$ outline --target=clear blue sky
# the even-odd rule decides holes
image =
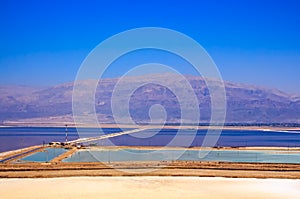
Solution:
[[[289,92],[300,93],[300,1],[284,0],[280,1],[272,0],[267,1],[257,0],[238,0],[174,1],[153,0],[145,1],[140,0],[108,1],[74,1],[54,0],[30,1],[1,0],[0,5],[0,84],[14,84],[47,86],[74,80],[77,71],[85,56],[101,41],[119,32],[138,27],[155,26],[174,29],[190,36],[200,43],[208,52],[217,64],[222,75],[225,80],[247,83],[280,89]],[[119,76],[121,70],[111,71],[111,76]],[[190,70],[185,65],[180,69],[189,74]]]

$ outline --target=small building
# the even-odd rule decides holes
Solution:
[[[63,144],[60,142],[50,142],[49,145],[52,146],[61,146]]]

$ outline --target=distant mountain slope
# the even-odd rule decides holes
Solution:
[[[270,89],[230,82],[226,82],[227,110],[227,115],[226,122],[231,123],[300,123],[300,97],[296,95],[290,95],[274,89]],[[67,83],[44,89],[37,89],[28,87],[4,86],[0,87],[1,94],[0,99],[0,121],[37,121],[37,122],[50,120],[63,122],[72,121],[72,97],[73,83]],[[149,108],[155,104],[160,104],[164,106],[168,114],[167,121],[173,123],[179,122],[180,116],[180,107],[176,96],[168,88],[155,84],[147,84],[135,91],[129,102],[131,117],[138,122],[149,122]],[[118,79],[102,79],[98,87],[96,94],[96,104],[95,106],[100,122],[107,123],[114,122],[111,109],[111,98],[114,87]],[[201,77],[187,76],[186,77],[194,90],[199,101],[199,106],[201,113],[201,122],[209,122],[210,118],[210,100],[209,91]],[[171,74],[165,74],[163,75],[152,75],[133,77],[127,77],[125,82],[128,86],[134,83],[143,83],[144,79],[160,78],[164,81],[166,86],[171,85],[175,86],[180,92],[180,81]],[[89,80],[78,83],[83,87],[87,87],[96,80]],[[189,102],[189,96],[186,96],[186,101]],[[125,84],[123,92],[127,92]],[[120,96],[120,102],[124,99]],[[121,107],[125,105],[120,104]]]

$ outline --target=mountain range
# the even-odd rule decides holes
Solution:
[[[21,122],[72,122],[72,95],[74,82],[71,82],[45,88],[39,88],[24,86],[0,86],[0,122],[6,124],[14,121]],[[230,82],[225,82],[227,104],[226,119],[226,123],[300,123],[300,95],[293,95],[278,90],[243,84]],[[171,84],[178,92],[182,91],[181,82],[174,74],[148,74],[150,75],[126,77],[122,92],[130,92],[125,89],[130,87],[131,84],[138,84],[143,85],[134,91],[129,101],[129,109],[131,116],[136,123],[145,123],[149,122],[149,110],[152,105],[159,104],[165,108],[168,123],[179,123],[181,118],[180,107],[178,99],[172,90],[168,89]],[[100,123],[114,123],[114,119],[111,108],[111,97],[118,78],[108,78],[106,79],[101,79],[95,93],[95,109]],[[198,100],[200,112],[200,122],[205,123],[210,122],[211,112],[211,101],[209,91],[203,78],[194,76],[187,75],[185,77],[190,84]],[[158,78],[164,82],[164,86],[156,84],[142,84],[146,80]],[[87,87],[95,83],[96,80],[83,80],[76,83],[83,88]],[[126,101],[120,94],[118,102]],[[190,96],[185,96],[186,104],[188,104]],[[81,95],[85,96],[84,88]],[[125,104],[117,104],[121,107]]]

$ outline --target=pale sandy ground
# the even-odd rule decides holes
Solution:
[[[25,198],[29,199],[42,198],[68,198],[72,199],[83,198],[107,198],[111,199],[120,198],[128,198],[132,199],[139,198],[147,199],[160,198],[204,198],[209,199],[222,198],[226,199],[239,198],[292,198],[300,198],[300,180],[274,179],[252,179],[210,178],[188,177],[69,177],[67,178],[53,178],[31,179],[0,179],[0,193],[1,199],[12,198]]]

